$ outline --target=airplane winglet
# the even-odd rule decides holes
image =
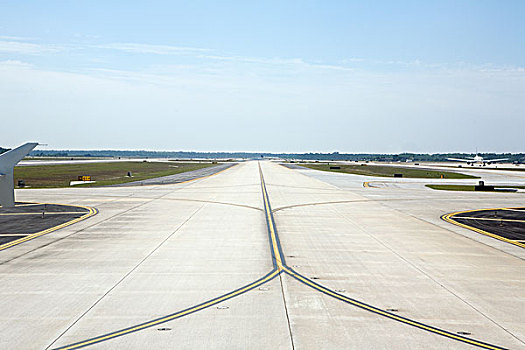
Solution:
[[[16,148],[1,154],[0,155],[0,171],[6,172],[5,168],[6,169],[12,168],[39,144],[35,142],[29,142]]]

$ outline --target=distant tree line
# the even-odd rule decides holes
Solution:
[[[86,151],[72,150],[37,150],[30,153],[31,156],[44,157],[115,157],[138,158],[204,158],[202,159],[231,158],[258,159],[265,158],[276,158],[302,160],[330,160],[334,161],[341,160],[354,161],[358,160],[379,161],[397,161],[401,162],[412,161],[432,161],[436,162],[445,161],[450,157],[455,158],[475,157],[475,154],[468,153],[439,153],[435,154],[413,153],[387,154],[353,153],[341,153],[337,152],[329,153],[266,153],[244,152],[199,152],[177,151],[150,151],[138,150],[134,151],[112,150],[90,150]],[[480,155],[485,158],[508,158],[510,162],[525,162],[525,153],[481,153]],[[4,152],[8,150],[0,147],[0,153]]]

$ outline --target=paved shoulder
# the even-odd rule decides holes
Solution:
[[[215,174],[219,172],[227,169],[237,164],[238,163],[225,163],[219,165],[182,173],[144,180],[125,183],[121,184],[113,185],[111,187],[133,186],[152,185],[171,184],[175,184],[192,180],[203,177],[209,176]]]

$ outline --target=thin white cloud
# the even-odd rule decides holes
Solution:
[[[26,42],[17,41],[9,40],[0,40],[0,53],[27,54],[31,55],[57,52],[62,50],[61,46],[51,45],[44,45]]]
[[[0,69],[18,68],[32,68],[33,66],[32,64],[24,62],[17,60],[3,60],[5,61],[0,61]]]
[[[349,71],[354,69],[341,65],[336,65],[321,63],[309,63],[300,58],[274,58],[254,57],[216,54],[210,54],[215,50],[207,48],[203,48],[163,45],[155,45],[139,43],[108,43],[110,44],[97,45],[96,48],[122,51],[130,53],[164,55],[192,55],[198,59],[227,62],[280,66],[290,66],[316,68],[320,69],[341,70]]]
[[[0,35],[0,40],[4,40],[19,41],[30,41],[35,40],[35,38],[27,37],[14,36]]]
[[[226,61],[240,63],[249,63],[266,65],[283,66],[289,66],[304,67],[318,69],[328,69],[332,70],[353,71],[353,68],[348,67],[340,65],[336,65],[316,63],[311,63],[307,62],[300,58],[269,58],[234,56],[210,55],[200,55],[199,58],[202,58],[220,61]]]
[[[148,54],[167,55],[182,54],[203,52],[211,50],[207,49],[190,47],[184,47],[165,45],[155,45],[136,43],[110,43],[112,44],[98,45],[97,48],[116,50],[128,52],[133,53]]]

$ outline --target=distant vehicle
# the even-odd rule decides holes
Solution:
[[[493,163],[502,161],[507,160],[508,160],[508,158],[494,159],[485,159],[481,156],[478,154],[473,158],[462,159],[454,158],[447,158],[448,160],[453,161],[465,162],[468,165],[472,165],[479,164],[482,166],[489,165]]]

